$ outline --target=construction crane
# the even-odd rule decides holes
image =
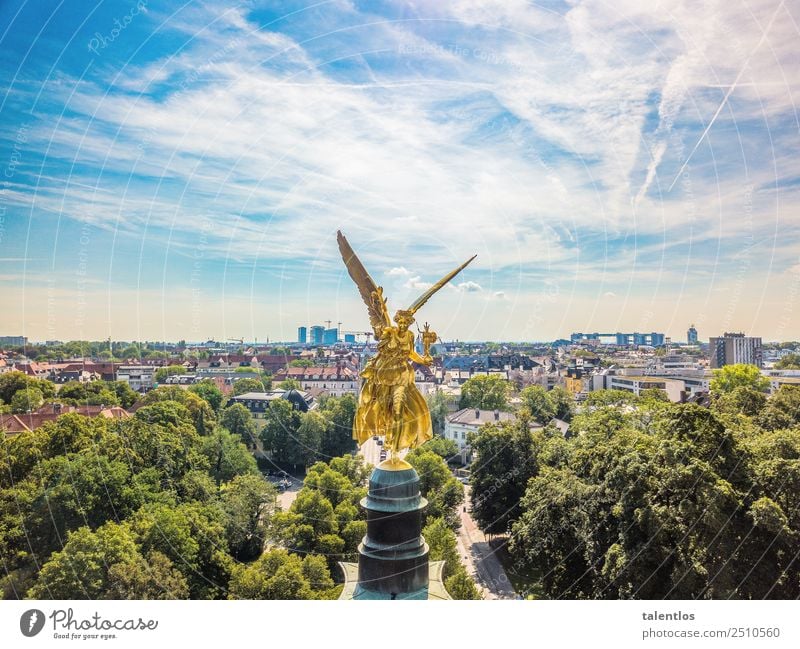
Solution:
[[[324,321],[326,324],[326,329],[330,329],[330,326],[332,321],[329,319]]]

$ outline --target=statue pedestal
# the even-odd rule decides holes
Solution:
[[[367,514],[367,533],[359,547],[358,581],[353,599],[427,599],[429,580],[429,549],[421,534],[422,514],[428,502],[420,495],[418,475],[413,468],[389,470],[378,466],[370,476],[368,496],[360,501]]]

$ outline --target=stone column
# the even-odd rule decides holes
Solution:
[[[426,499],[420,496],[419,477],[414,468],[403,461],[404,468],[392,469],[377,467],[370,477],[368,495],[360,502],[367,515],[367,533],[359,547],[358,580],[355,598],[396,599],[427,599],[429,576],[429,548],[421,534],[422,514],[427,504]]]

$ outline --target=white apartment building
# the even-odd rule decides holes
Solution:
[[[142,365],[132,365],[130,366],[120,366],[116,375],[117,380],[125,382],[136,392],[146,392],[154,387],[154,374],[159,367]]]

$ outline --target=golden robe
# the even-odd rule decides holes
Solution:
[[[425,400],[414,384],[414,370],[410,361],[425,362],[414,349],[414,334],[408,330],[401,332],[398,327],[384,327],[379,341],[377,355],[369,360],[361,374],[362,384],[353,429],[353,436],[360,445],[374,435],[385,435],[385,446],[396,452],[406,448],[415,448],[433,437],[431,417]]]

